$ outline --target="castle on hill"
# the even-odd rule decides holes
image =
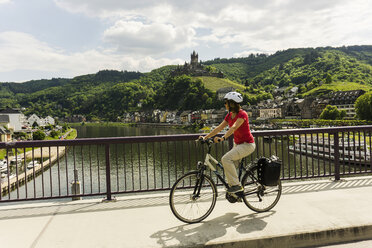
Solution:
[[[182,66],[178,65],[176,69],[172,72],[171,76],[177,76],[185,74],[187,75],[194,76],[211,76],[216,77],[223,78],[224,76],[222,71],[215,72],[207,69],[209,68],[204,66],[199,62],[198,55],[194,50],[192,54],[191,53],[191,58],[190,63],[184,62],[186,63]]]

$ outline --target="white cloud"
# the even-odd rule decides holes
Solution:
[[[5,4],[13,2],[10,0],[0,0],[0,4]]]
[[[201,13],[199,12],[208,13],[215,13],[229,3],[223,0],[206,1],[194,0],[182,1],[184,0],[156,0],[158,1],[148,0],[125,1],[117,0],[108,0],[104,1],[100,0],[54,0],[57,6],[74,13],[83,13],[87,15],[105,17],[107,13],[113,13],[117,14],[134,12],[143,13],[148,10],[156,10],[160,11],[167,6],[171,6],[172,10],[179,12],[183,11],[188,12]],[[236,0],[230,2],[240,3],[244,3],[244,0]],[[153,11],[152,16],[159,16],[157,12]]]
[[[152,1],[148,0],[130,1],[107,0],[103,2],[98,0],[55,0],[57,5],[69,11],[82,13],[114,21],[115,25],[105,32],[105,40],[111,42],[121,49],[126,51],[141,52],[149,55],[168,50],[172,51],[193,45],[197,42],[204,42],[205,47],[210,42],[218,43],[224,46],[231,44],[239,44],[243,51],[252,47],[267,51],[274,51],[293,47],[328,46],[342,45],[344,41],[355,42],[369,41],[370,34],[362,30],[369,30],[372,22],[372,2],[364,0],[347,1],[343,0],[311,0],[268,0],[264,1],[248,0],[239,0],[225,1],[221,0],[207,1],[192,0],[188,1],[174,0],[166,0]],[[212,31],[208,34],[196,36],[192,31],[198,28],[206,28]],[[136,32],[125,31],[124,27],[130,29],[130,24],[134,24],[137,29]],[[164,34],[162,42],[157,38]],[[355,27],[354,23],[361,24],[361,26]],[[148,43],[152,39],[154,40],[153,44]],[[355,28],[361,31],[355,33]]]
[[[187,0],[138,0],[134,1],[118,0],[54,0],[56,6],[71,14],[88,22],[92,19],[107,30],[96,32],[101,35],[93,37],[92,44],[100,44],[101,47],[75,52],[68,51],[68,41],[63,50],[46,44],[30,35],[22,33],[9,32],[6,37],[0,32],[0,71],[13,70],[18,67],[29,70],[49,71],[74,75],[81,73],[91,73],[101,69],[121,69],[147,71],[163,64],[182,64],[184,61],[166,59],[167,56],[178,56],[188,50],[195,50],[201,55],[206,54],[210,57],[232,56],[236,57],[248,55],[252,53],[270,53],[287,48],[371,44],[372,34],[372,1],[362,0],[310,0],[230,0]],[[53,37],[53,33],[42,33],[35,31],[37,37]],[[8,3],[13,0],[0,0],[0,3]],[[79,47],[86,47],[84,43]]]
[[[0,60],[0,72],[9,72],[18,70],[33,71],[39,71],[41,75],[50,75],[50,72],[54,73],[59,77],[70,77],[90,73],[94,73],[103,69],[110,69],[136,71],[146,72],[164,65],[175,64],[181,64],[183,61],[179,59],[156,59],[146,56],[126,56],[122,54],[113,54],[112,51],[96,49],[75,53],[69,53],[61,49],[50,47],[49,45],[38,40],[29,34],[16,32],[4,32],[0,34]],[[4,81],[1,77],[0,81]]]
[[[159,23],[145,24],[141,22],[120,20],[104,32],[104,40],[114,45],[119,51],[132,54],[156,55],[177,50],[177,49],[191,46],[195,43],[192,42],[195,32],[192,28],[177,28],[172,25]]]

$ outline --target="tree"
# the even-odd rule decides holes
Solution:
[[[19,133],[14,133],[14,135],[13,135],[15,139],[19,139],[24,140],[27,138],[27,134],[24,132],[17,132]]]
[[[50,132],[50,136],[54,138],[57,137],[58,137],[59,133],[55,130],[53,130]]]
[[[347,114],[346,110],[341,110],[340,113],[340,119],[344,119],[345,118]]]
[[[171,78],[169,78],[166,82],[158,91],[158,93],[155,97],[156,107],[161,109],[176,110],[193,110],[204,109],[208,108],[213,107],[212,103],[215,95],[209,90],[205,88],[201,80],[191,78],[190,76],[182,75],[182,76]],[[207,100],[210,98],[212,100]]]
[[[205,68],[208,72],[212,73],[216,73],[217,71],[217,69],[215,67],[211,66],[206,66],[206,68]]]
[[[328,73],[327,72],[326,81],[325,80],[326,84],[331,84],[332,82],[332,78],[330,74]]]
[[[355,103],[355,108],[357,116],[359,119],[368,120],[372,120],[372,92],[369,92],[364,94],[357,99]]]
[[[305,86],[301,84],[299,88],[298,93],[305,93],[307,90]]]
[[[37,130],[37,131],[33,133],[33,140],[44,140],[46,136],[45,133],[39,130]]]
[[[65,122],[64,125],[62,127],[62,132],[66,132],[69,128],[70,130],[70,126],[68,126]]]
[[[328,105],[327,105],[320,115],[320,119],[333,120],[340,119],[341,114],[340,113],[336,106]]]
[[[310,90],[320,85],[319,84],[316,80],[315,80],[311,81],[311,82],[307,84],[307,90]]]

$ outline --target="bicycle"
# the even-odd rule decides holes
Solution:
[[[171,189],[169,199],[170,206],[173,213],[179,220],[188,223],[196,223],[201,221],[208,217],[214,208],[217,200],[217,187],[214,181],[209,175],[204,174],[208,166],[227,189],[228,184],[213,165],[211,161],[223,170],[223,166],[210,154],[212,145],[214,143],[212,139],[202,140],[201,138],[200,143],[208,145],[208,150],[206,154],[204,163],[200,161],[197,163],[198,169],[185,174],[175,182]],[[265,212],[270,210],[278,203],[282,190],[281,180],[278,176],[275,186],[269,186],[262,183],[262,168],[256,160],[246,168],[244,164],[245,157],[239,164],[239,171],[238,175],[244,190],[242,193],[226,193],[225,197],[231,203],[240,202],[244,201],[247,207],[256,212]],[[273,155],[271,159],[277,162],[279,158]]]

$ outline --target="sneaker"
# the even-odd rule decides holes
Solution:
[[[244,190],[242,186],[240,185],[235,185],[230,187],[227,189],[228,194],[229,193],[236,193],[243,192]]]

